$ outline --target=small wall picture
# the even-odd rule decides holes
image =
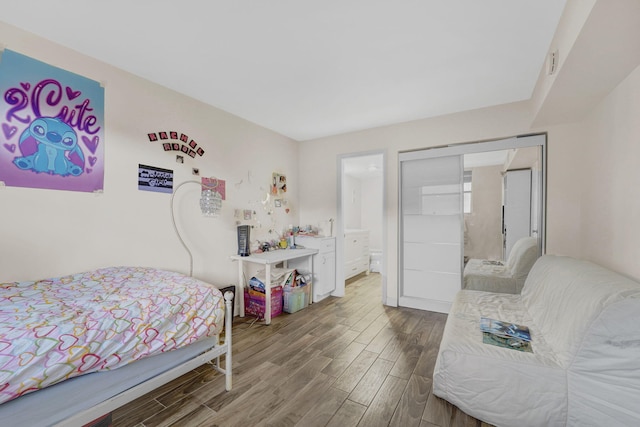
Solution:
[[[281,194],[286,192],[287,190],[286,176],[277,173],[273,173],[272,177],[271,192],[273,194]]]

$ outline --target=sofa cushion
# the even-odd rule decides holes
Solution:
[[[567,257],[545,255],[538,260],[529,273],[522,292],[522,301],[527,311],[535,321],[536,326],[556,353],[563,366],[567,367],[574,359],[579,348],[583,343],[586,332],[607,307],[628,297],[631,292],[640,295],[640,284],[592,263]]]
[[[626,293],[625,299],[609,304],[590,326],[573,362],[568,369],[568,425],[585,425],[587,419],[591,425],[602,426],[640,426],[640,296],[639,291]]]
[[[560,426],[565,424],[567,411],[566,373],[552,348],[547,343],[523,305],[519,295],[462,290],[457,294],[448,317],[433,375],[433,393],[452,403],[466,413],[482,420],[487,420],[496,425],[540,426]],[[483,343],[479,323],[481,317],[488,317],[529,326],[532,337],[533,354]]]

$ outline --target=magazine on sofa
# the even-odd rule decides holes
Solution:
[[[521,339],[527,341],[531,341],[530,331],[528,327],[513,323],[505,322],[499,320],[483,317],[481,317],[480,326],[481,331],[490,333],[504,337],[512,337]]]
[[[487,332],[482,332],[483,336],[483,343],[505,348],[516,350],[524,352],[533,352],[531,342],[523,340],[518,338],[510,337],[504,337]]]
[[[483,334],[483,343],[485,343],[526,352],[532,352],[531,343],[531,337],[529,327],[525,326],[489,318],[481,317],[480,324],[480,328]]]

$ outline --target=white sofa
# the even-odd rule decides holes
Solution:
[[[498,264],[489,260],[477,259],[470,259],[466,265],[463,274],[463,289],[478,290],[493,292],[516,293],[520,293],[529,272],[538,257],[539,252],[537,239],[533,237],[525,237],[518,240],[513,246],[505,264]]]
[[[640,284],[589,262],[565,257],[546,255],[537,260],[527,278],[521,294],[492,293],[472,290],[462,290],[457,294],[448,317],[433,374],[433,393],[450,402],[471,416],[498,426],[640,426]],[[488,317],[529,326],[531,332],[533,353],[528,353],[483,343],[479,323],[480,317]]]

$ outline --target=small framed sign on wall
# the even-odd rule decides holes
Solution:
[[[139,164],[139,168],[138,189],[144,191],[148,191],[166,193],[173,193],[173,171],[166,169],[150,166]]]

